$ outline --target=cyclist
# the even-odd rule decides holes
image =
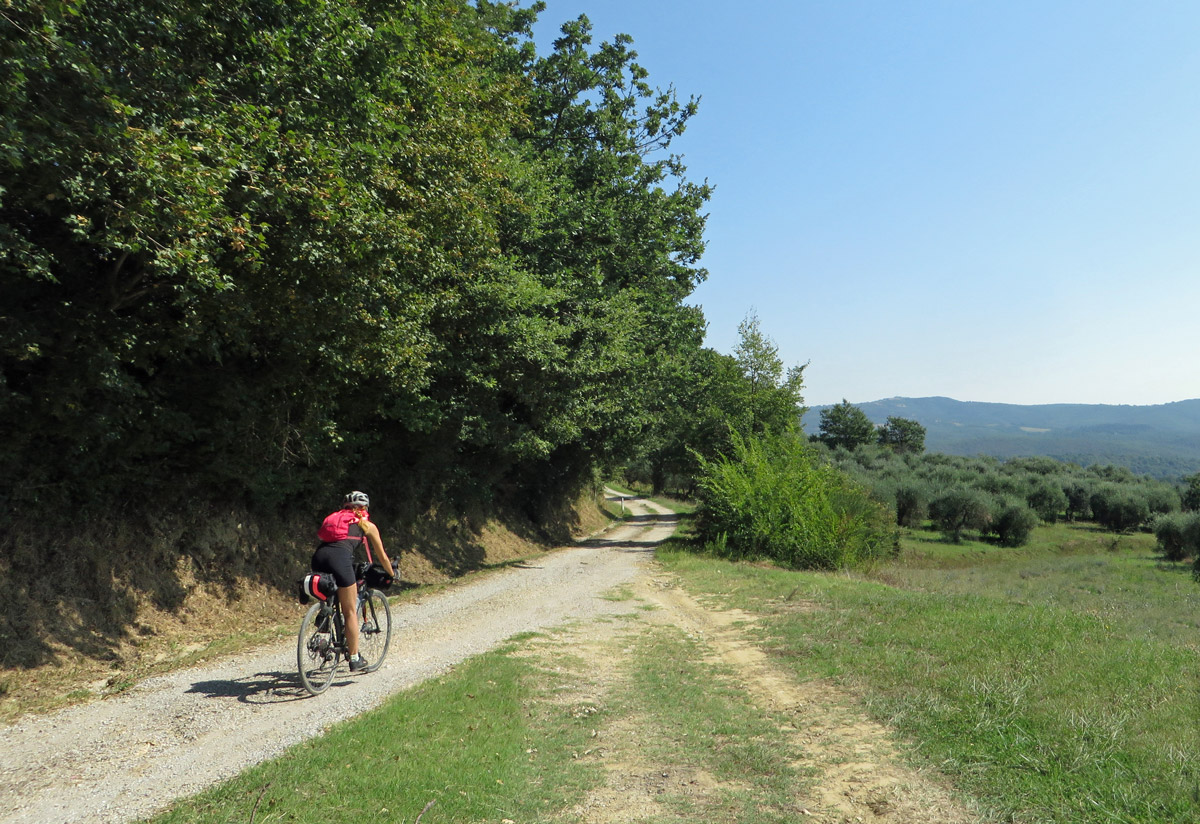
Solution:
[[[378,528],[368,518],[369,497],[361,491],[353,491],[345,496],[342,508],[326,517],[318,533],[320,544],[314,552],[311,563],[311,571],[332,573],[339,588],[337,593],[344,620],[350,671],[355,672],[369,666],[359,652],[359,630],[357,612],[357,591],[354,567],[354,549],[361,544],[365,549],[368,562],[381,564],[389,575],[394,575],[393,565],[384,550]]]

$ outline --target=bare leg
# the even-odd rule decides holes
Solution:
[[[359,640],[359,629],[357,613],[357,588],[353,586],[339,588],[337,594],[344,622],[348,654],[352,658],[358,654]]]

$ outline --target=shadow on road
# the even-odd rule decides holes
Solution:
[[[290,672],[265,672],[230,680],[216,680],[195,682],[187,693],[204,695],[211,698],[235,698],[240,702],[250,704],[276,704],[309,697],[309,693],[301,685],[297,671]]]
[[[662,543],[662,538],[652,538],[643,539],[636,537],[623,538],[619,539],[608,538],[603,535],[599,535],[580,542],[580,546],[593,547],[601,547],[642,551],[651,551]],[[679,515],[672,513],[631,516],[625,519],[623,523],[636,526],[640,525],[668,527],[673,531],[679,520]]]

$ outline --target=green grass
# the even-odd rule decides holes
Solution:
[[[257,804],[257,821],[315,822],[414,821],[430,800],[436,802],[423,821],[486,822],[538,820],[547,810],[559,810],[580,797],[585,788],[600,781],[595,769],[570,756],[589,740],[589,723],[545,699],[560,684],[556,675],[502,651],[476,657],[445,676],[398,695],[379,708],[359,718],[333,727],[326,735],[296,747],[280,758],[251,769],[232,781],[205,792],[153,821],[160,822],[248,822]]]
[[[960,789],[976,797],[1001,820],[1020,822],[1200,822],[1200,704],[1197,700],[1200,666],[1196,627],[1200,591],[1176,565],[1163,565],[1135,535],[1113,551],[1110,538],[1081,527],[1057,527],[1038,536],[1041,542],[1019,550],[907,540],[901,559],[866,576],[796,573],[669,552],[662,556],[692,590],[765,615],[763,644],[800,678],[835,677],[861,694],[874,717],[897,728],[913,745],[916,757],[946,773]],[[802,598],[818,608],[795,611],[792,604]]]

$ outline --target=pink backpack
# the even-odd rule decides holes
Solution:
[[[318,532],[318,539],[326,543],[339,541],[351,537],[349,533],[349,527],[359,521],[353,509],[341,509],[331,514],[325,518]]]

